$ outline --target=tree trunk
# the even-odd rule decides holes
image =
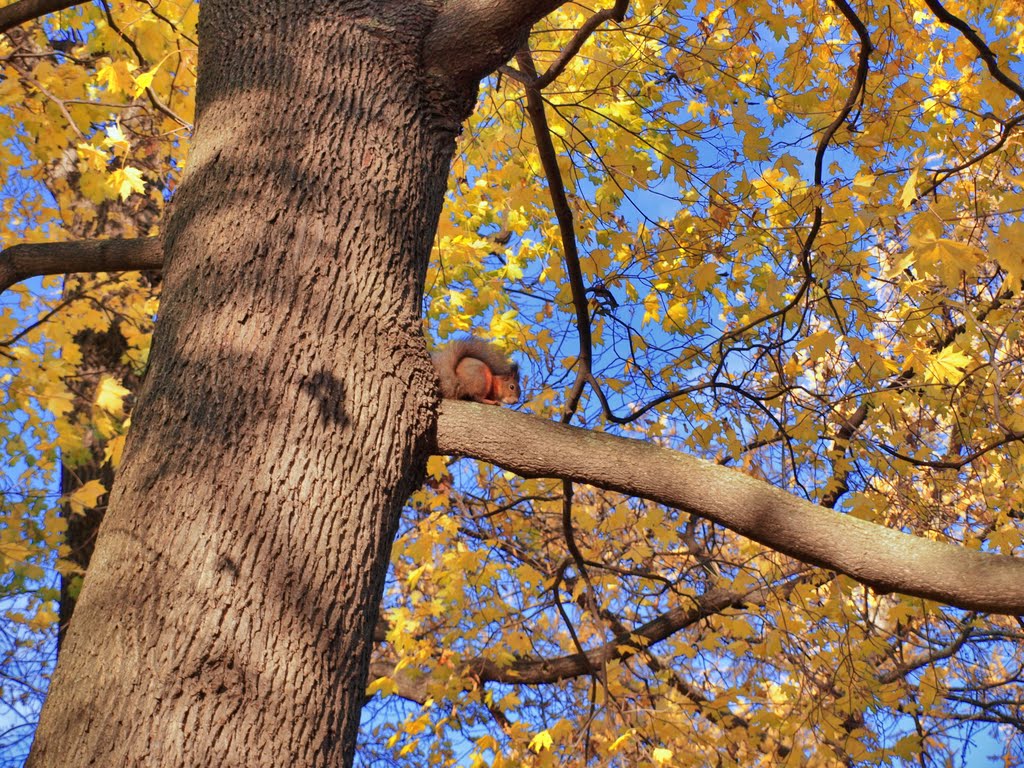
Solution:
[[[29,758],[29,766],[333,766],[350,765],[364,690],[371,634],[402,502],[420,481],[435,422],[438,393],[418,322],[425,272],[458,126],[469,111],[475,84],[444,95],[424,82],[420,54],[437,2],[241,3],[203,0],[196,132],[188,168],[167,229],[164,292],[151,360],[121,470]]]

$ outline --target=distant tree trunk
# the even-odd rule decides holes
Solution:
[[[72,418],[88,424],[98,388],[105,374],[115,376],[121,384],[134,393],[140,388],[141,377],[124,358],[129,349],[119,321],[115,320],[104,333],[88,329],[76,333],[74,340],[81,354],[81,363],[67,384],[73,395]],[[69,503],[62,504],[61,513],[67,520],[65,559],[77,567],[76,573],[62,572],[58,632],[58,651],[61,646],[74,611],[83,581],[83,574],[89,567],[97,536],[110,496],[105,494],[97,500],[96,506],[81,513],[73,511]],[[62,451],[60,473],[60,491],[65,498],[90,480],[100,480],[107,489],[112,487],[115,472],[105,457],[105,444],[100,438],[86,442],[81,453]],[[146,223],[153,211],[147,206],[141,210],[129,211],[119,210],[118,214],[129,217],[138,225],[133,231],[148,231]],[[98,228],[102,232],[115,228],[107,222],[107,211],[101,207],[95,220],[106,225]],[[65,284],[65,295],[80,288],[80,278],[70,275]],[[146,273],[147,281],[152,289],[159,283],[160,273]],[[85,234],[71,227],[71,232],[83,239],[92,233]]]
[[[186,174],[167,228],[163,297],[151,359],[123,463],[37,732],[29,766],[337,766],[351,763],[372,633],[399,509],[422,475],[436,416],[437,392],[418,321],[426,266],[457,130],[472,104],[476,81],[442,93],[425,81],[420,54],[437,2],[234,3],[203,0],[196,131]]]
[[[103,372],[110,372],[132,391],[137,391],[139,385],[138,378],[121,359],[129,347],[120,331],[119,325],[115,323],[110,329],[102,333],[86,330],[76,334],[75,341],[82,353],[82,364],[69,386],[74,394],[73,415],[88,420]],[[70,504],[62,504],[62,514],[67,520],[65,539],[67,550],[65,559],[74,564],[79,572],[62,574],[58,632],[58,649],[62,643],[75,608],[82,583],[82,573],[88,568],[109,497],[106,493],[97,500],[96,506],[81,513],[73,511]],[[91,480],[100,480],[107,489],[111,488],[114,476],[111,466],[104,458],[104,443],[97,441],[87,445],[82,455],[70,456],[66,453],[62,456],[60,479],[61,496],[67,496]]]

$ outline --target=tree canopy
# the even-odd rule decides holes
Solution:
[[[528,419],[487,407],[445,403],[426,484],[408,500],[396,542],[378,626],[357,762],[408,765],[964,765],[984,752],[1009,765],[1024,761],[1024,631],[1020,560],[1024,550],[1024,145],[1024,2],[797,0],[606,2],[554,4],[509,62],[487,78],[460,140],[434,245],[422,309],[428,346],[472,334],[500,343],[525,369]],[[61,544],[70,521],[105,503],[109,480],[74,470],[92,461],[117,468],[158,311],[161,225],[188,159],[196,73],[198,4],[181,0],[103,0],[70,7],[20,0],[0,9],[0,161],[3,167],[0,345],[5,472],[0,552],[8,647],[0,662],[5,704],[30,724],[47,661],[58,618],[52,568],[74,581],[82,569]],[[562,439],[552,420],[587,428],[593,435]],[[24,728],[0,746],[24,754]],[[124,237],[93,248],[53,243]],[[568,467],[578,452],[593,467],[591,474]],[[72,479],[56,492],[61,461]],[[684,485],[667,493],[674,466]],[[29,275],[83,273],[18,282]]]

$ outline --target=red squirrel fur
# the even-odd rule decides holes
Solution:
[[[502,351],[492,344],[476,339],[466,339],[452,342],[431,356],[440,378],[442,398],[467,400],[496,405],[503,403],[512,404],[518,402],[520,396],[519,373],[518,365],[508,359]]]

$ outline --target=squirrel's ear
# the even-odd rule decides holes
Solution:
[[[518,363],[512,362],[510,365],[511,375],[519,377],[519,368]]]

